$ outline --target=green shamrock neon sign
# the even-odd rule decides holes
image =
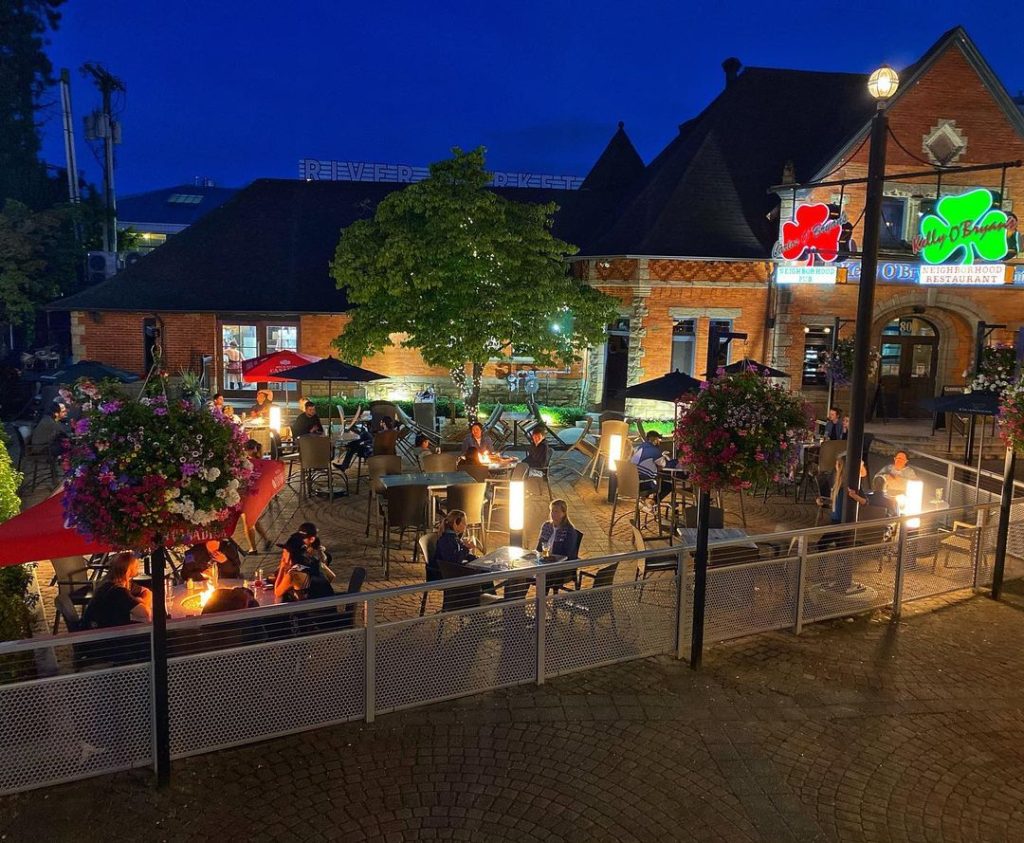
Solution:
[[[969,265],[975,263],[975,257],[987,261],[1003,260],[1007,252],[1007,235],[1015,230],[1016,222],[1004,212],[993,208],[993,194],[987,189],[977,189],[964,194],[945,196],[937,202],[934,213],[926,215],[921,222],[921,235],[913,239],[913,251],[920,253],[925,263],[936,264],[948,262]]]

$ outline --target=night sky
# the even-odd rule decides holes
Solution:
[[[101,173],[83,138],[80,118],[99,103],[99,93],[77,71],[85,60],[99,61],[127,84],[127,95],[118,102],[125,141],[118,149],[117,188],[121,195],[209,177],[222,186],[241,186],[258,177],[297,177],[299,157],[424,165],[446,155],[450,146],[486,146],[491,169],[558,174],[585,174],[621,120],[646,162],[676,134],[678,124],[700,111],[723,86],[722,59],[735,54],[745,65],[866,72],[885,61],[898,68],[915,61],[945,30],[962,23],[1012,94],[1024,87],[1024,62],[1019,58],[1024,26],[1013,6],[947,0],[840,3],[692,2],[629,4],[614,0],[495,3],[372,3],[208,0],[201,2],[67,0],[62,24],[49,49],[55,68],[71,67],[80,168],[97,184]],[[63,164],[59,111],[47,111],[45,156]]]

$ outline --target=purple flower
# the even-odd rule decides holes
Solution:
[[[160,416],[167,416],[168,412],[167,408],[162,406],[156,406],[153,411],[155,415]]]
[[[81,418],[73,423],[73,430],[76,435],[83,435],[89,432],[90,420],[87,418]]]
[[[99,411],[104,414],[111,414],[121,409],[123,405],[121,401],[115,399],[110,401],[100,403],[99,407]]]
[[[196,475],[199,470],[199,466],[190,462],[184,462],[181,467],[181,474],[186,477]]]

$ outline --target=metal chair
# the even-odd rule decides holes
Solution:
[[[675,554],[670,553],[664,556],[647,557],[642,561],[642,565],[638,565],[635,577],[635,581],[642,578],[644,580],[652,574],[661,571],[670,571],[674,573],[677,569],[678,565]],[[641,531],[635,525],[631,527],[632,532],[634,549],[639,552],[643,552],[649,549]]]
[[[425,581],[430,582],[438,580],[442,578],[440,570],[435,563],[436,546],[438,537],[436,532],[429,531],[418,538],[419,551],[425,562]],[[424,616],[429,592],[425,589],[422,594],[420,612],[420,616]]]
[[[432,454],[425,454],[420,460],[420,466],[425,473],[444,473],[456,471],[457,464],[460,458],[458,454],[453,452],[448,453]]]
[[[33,490],[37,484],[40,464],[45,465],[49,471],[51,486],[55,485],[57,481],[57,459],[54,449],[54,438],[44,440],[36,436],[38,425],[36,426],[24,447],[24,459],[31,463],[33,469],[31,485]]]
[[[398,421],[396,405],[392,402],[384,400],[377,400],[369,402],[368,408],[371,418],[371,427],[376,430],[382,417],[388,417],[394,422]]]
[[[392,474],[400,474],[402,470],[401,458],[395,455],[386,455],[382,456],[373,456],[366,460],[369,479],[368,484],[368,499],[365,535],[369,537],[370,529],[371,511],[373,511],[375,500],[378,504],[376,512],[377,532],[379,536],[380,512],[380,497],[387,491],[380,481],[381,476]]]
[[[399,437],[399,432],[396,430],[384,430],[373,435],[373,455],[380,456],[397,455],[397,444]]]
[[[315,493],[315,481],[319,478],[325,480],[329,495],[333,499],[335,492],[334,478],[336,473],[332,461],[332,445],[330,439],[324,435],[314,434],[307,434],[297,438],[299,457],[302,473],[302,495],[307,497]],[[346,475],[340,474],[345,481],[346,493],[348,483]]]
[[[430,530],[429,511],[429,492],[428,487],[421,485],[390,488],[382,497],[384,520],[382,555],[385,580],[389,577],[392,530],[399,530],[399,547],[407,529],[416,530],[414,542],[424,532]],[[418,553],[418,546],[414,543],[413,560],[415,563]]]
[[[54,576],[50,584],[57,586],[57,594],[54,604],[65,603],[65,608],[70,607],[72,615],[80,622],[80,618],[74,607],[84,607],[92,599],[93,589],[92,572],[85,557],[81,556],[55,558],[51,560],[54,570]],[[55,615],[52,633],[57,634],[61,618],[67,622],[66,611],[61,611],[59,606]],[[69,625],[69,631],[73,631]]]
[[[962,521],[954,520],[952,532],[940,541],[933,562],[933,572],[936,568],[941,553],[943,560],[943,568],[950,568],[950,556],[955,554],[967,557],[969,562],[975,548],[975,544],[981,539],[981,527],[977,524]]]
[[[596,622],[599,618],[609,617],[614,635],[618,637],[617,625],[614,610],[614,601],[615,591],[612,587],[619,563],[613,563],[594,572],[580,570],[578,584],[574,590],[567,590],[565,594],[577,596],[556,598],[553,604],[554,610],[564,609],[569,612],[571,625],[578,614],[588,617],[592,636],[596,631]],[[582,579],[585,577],[591,580],[591,588],[582,589]],[[594,595],[596,590],[602,590]]]
[[[486,532],[484,528],[484,511],[486,503],[487,484],[474,482],[446,486],[444,506],[445,511],[461,510],[466,513],[467,529],[475,531],[479,539],[482,548],[486,553]]]
[[[588,417],[580,435],[572,444],[567,446],[562,457],[563,461],[567,459],[569,455],[574,452],[579,452],[588,460],[585,466],[582,470],[572,469],[582,477],[589,469],[590,464],[597,454],[598,443],[588,437],[593,424],[593,418]]]
[[[367,572],[365,567],[357,566],[351,572],[347,588],[345,594],[358,594],[361,590],[366,578]],[[354,624],[356,610],[359,604],[357,603],[351,603],[345,605],[339,609],[341,620],[340,628],[347,629],[351,628]]]

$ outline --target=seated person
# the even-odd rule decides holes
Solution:
[[[867,505],[883,507],[890,516],[896,517],[899,513],[899,504],[894,498],[887,495],[885,488],[885,480],[877,475],[872,482],[872,490],[863,495],[852,489],[848,490],[848,494],[851,499],[855,500],[861,505]]]
[[[333,463],[334,467],[343,472],[347,470],[352,461],[358,456],[362,456],[364,460],[373,455],[373,441],[376,433],[394,429],[394,422],[389,416],[382,416],[379,421],[375,430],[371,430],[370,425],[360,424],[352,428],[352,432],[356,433],[359,438],[346,444],[346,454],[342,461]]]
[[[306,562],[312,575],[316,577],[321,577],[330,583],[334,581],[336,576],[330,566],[333,558],[319,539],[316,525],[311,522],[304,522],[298,527],[297,534],[301,536],[305,546]]]
[[[665,467],[667,460],[661,448],[662,436],[656,431],[652,430],[647,432],[644,440],[634,449],[630,458],[630,462],[637,466],[641,489],[650,492],[656,491],[659,499],[672,492],[672,483],[671,479],[662,478],[659,483],[659,469]]]
[[[420,459],[425,455],[434,454],[434,449],[431,440],[424,434],[418,434],[415,439],[412,454],[410,458],[413,464],[417,469],[421,467]]]
[[[304,599],[308,597],[330,596],[334,593],[328,581],[323,577],[317,575],[320,563],[308,553],[304,536],[297,532],[291,535],[282,547],[282,556],[275,579],[274,592],[277,597],[285,600]],[[310,583],[301,589],[305,594],[288,598],[285,595],[294,590],[292,573],[304,573],[309,575]]]
[[[310,401],[306,401],[302,412],[293,421],[291,429],[293,438],[305,435],[313,434],[320,435],[324,434],[324,427],[317,413],[315,405]]]
[[[208,403],[209,410],[220,409],[222,412],[225,405],[225,400],[223,394],[217,391],[211,398]]]
[[[460,510],[454,509],[448,512],[438,527],[438,536],[433,563],[436,568],[436,563],[441,561],[461,565],[473,561],[477,558],[473,551],[476,547],[472,540],[465,536],[467,526],[466,513]]]
[[[30,435],[29,444],[33,446],[46,446],[53,457],[61,456],[63,449],[63,444],[71,434],[66,420],[68,415],[67,407],[63,403],[55,402],[51,407],[49,413],[42,416]]]
[[[288,587],[281,596],[282,602],[293,602],[303,600],[334,596],[334,592],[330,585],[321,577],[312,576],[308,570],[300,570],[293,566],[288,573]]]
[[[222,410],[222,412],[225,417],[234,423],[240,425],[242,422],[241,418],[236,414],[232,405],[224,404]]]
[[[843,435],[843,430],[841,420],[842,410],[838,407],[834,406],[829,409],[827,416],[827,420],[824,429],[824,439],[833,441],[847,438]]]
[[[530,443],[527,447],[527,452],[524,462],[530,467],[527,476],[534,477],[543,477],[543,470],[549,465],[551,454],[550,448],[545,438],[545,431],[542,426],[538,425],[530,431]]]
[[[224,612],[241,610],[249,608],[257,608],[259,604],[250,590],[241,586],[230,588],[218,588],[213,591],[202,610],[202,615],[206,615]]]
[[[893,458],[893,462],[887,465],[875,475],[884,479],[886,493],[891,496],[905,493],[908,480],[917,480],[917,474],[909,465],[908,455],[903,451],[897,451]]]
[[[260,418],[269,422],[271,406],[274,406],[273,393],[268,390],[258,390],[256,396],[256,403],[250,411],[249,418]]]
[[[549,512],[550,518],[542,525],[535,550],[546,554],[564,556],[568,559],[578,559],[578,532],[568,516],[566,500],[556,499],[550,503]]]
[[[462,443],[462,453],[465,455],[471,448],[475,448],[477,451],[490,453],[494,451],[494,444],[490,437],[484,431],[483,426],[478,420],[471,423],[469,430]]]
[[[241,569],[239,549],[231,540],[210,540],[203,543],[192,546],[186,553],[181,572],[182,577],[187,580],[202,581],[206,579],[205,574],[212,564],[216,564],[218,577],[232,579],[241,578]]]
[[[96,589],[93,597],[83,612],[83,628],[88,629],[117,627],[135,623],[149,623],[152,618],[152,595],[149,590],[134,583],[133,579],[141,570],[139,559],[130,552],[123,552],[113,558],[102,581]]]

